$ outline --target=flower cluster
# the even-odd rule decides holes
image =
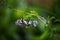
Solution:
[[[36,20],[30,20],[29,18],[25,20],[22,18],[18,19],[15,23],[16,25],[21,26],[25,25],[28,26],[34,26],[34,27],[38,26],[39,22]]]

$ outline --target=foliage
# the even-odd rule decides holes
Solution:
[[[0,3],[0,40],[60,40],[60,10],[59,6],[60,8],[59,2],[60,4],[59,0],[54,0],[56,1],[53,0],[53,4],[52,7],[48,7],[48,9],[44,8],[47,7],[47,3],[46,6],[44,3],[45,7],[40,7],[42,6],[40,3],[40,6],[38,2],[37,4],[35,0],[34,2],[34,0],[29,3],[30,2],[26,2],[26,0],[1,0]],[[27,21],[29,18],[29,21],[34,21],[38,21],[38,25],[36,26],[33,25],[37,25],[33,23],[35,22],[32,22],[32,24],[28,26],[27,25],[23,25],[23,27],[21,26],[16,25],[15,22],[19,19],[21,18],[25,19],[23,21],[27,23],[28,21]]]

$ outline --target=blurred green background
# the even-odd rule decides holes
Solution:
[[[60,0],[0,0],[0,40],[60,40]],[[25,19],[29,18],[29,17],[33,20],[38,20],[39,22],[39,26],[35,27],[31,26],[27,26],[27,27],[26,29],[26,25],[23,27],[17,26],[15,23],[16,20],[20,18],[23,17]],[[41,15],[43,17],[41,22],[40,17]],[[44,25],[45,19],[47,23],[45,24]],[[32,14],[36,15],[34,16],[30,14]]]

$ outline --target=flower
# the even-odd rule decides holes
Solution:
[[[15,23],[16,25],[21,26],[24,24],[23,19],[22,18],[18,19]]]
[[[39,22],[38,24],[38,21],[34,20],[33,23],[33,24],[34,27],[38,26]]]

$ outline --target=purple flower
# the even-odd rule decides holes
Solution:
[[[19,19],[14,23],[18,26],[25,26],[23,25],[30,26],[34,26],[35,27],[39,25],[39,22],[37,20],[33,20],[27,19],[26,21],[21,18]]]
[[[16,25],[21,26],[24,24],[22,17],[21,19],[18,19],[15,23]]]

